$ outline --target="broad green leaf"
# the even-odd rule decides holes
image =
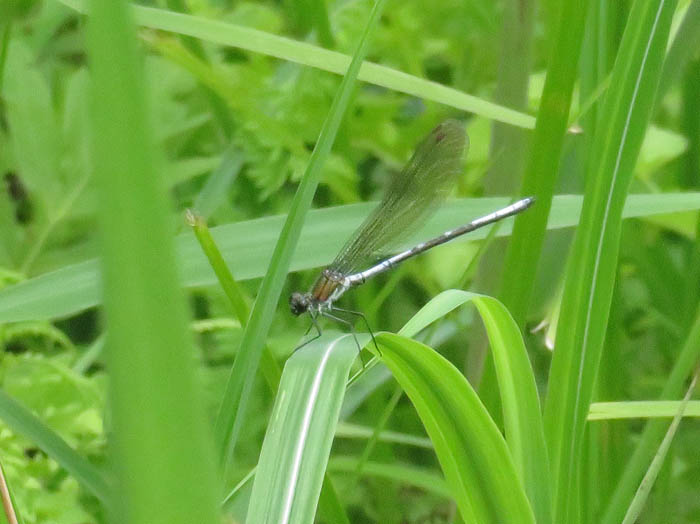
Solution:
[[[492,419],[463,375],[448,361],[425,345],[398,335],[382,333],[376,337],[382,348],[382,359],[413,403],[431,439],[452,494],[465,522],[494,523],[535,523],[534,517],[506,443]]]
[[[422,308],[401,330],[400,334],[411,336],[452,310],[468,302],[473,302],[480,314],[485,325],[495,363],[500,396],[504,414],[506,440],[518,474],[525,487],[538,523],[551,522],[551,500],[549,492],[549,473],[539,401],[534,377],[520,331],[505,307],[494,298],[458,290],[448,290],[438,295]]]
[[[350,368],[358,353],[357,344],[350,334],[327,333],[300,349],[287,361],[263,444],[246,521],[263,524],[308,523],[313,522]]]
[[[49,215],[55,212],[58,203],[56,196],[62,194],[64,189],[62,173],[57,169],[61,162],[61,146],[59,128],[52,104],[51,95],[47,82],[33,64],[33,57],[29,49],[21,39],[14,39],[9,47],[5,75],[4,97],[6,106],[6,117],[12,130],[10,145],[17,163],[16,167],[31,192],[40,197],[41,204],[47,208],[43,211]]]
[[[0,322],[31,320],[64,317],[101,303],[99,290],[100,272],[97,260],[90,260],[57,270],[0,290]],[[269,265],[275,241],[279,237],[284,221],[284,216],[271,216],[212,228],[212,234],[235,278],[239,281],[261,277]],[[292,271],[322,266],[331,262],[344,242],[376,204],[365,203],[310,211],[290,265]],[[508,204],[504,198],[484,198],[479,199],[462,199],[446,203],[422,229],[409,237],[407,244],[431,237]],[[624,218],[652,216],[700,209],[700,193],[670,194],[628,196],[623,213]],[[182,285],[187,287],[209,285],[217,282],[213,272],[192,234],[187,231],[176,238]],[[581,202],[580,196],[561,195],[554,199],[548,227],[553,230],[577,225]],[[463,240],[485,239],[489,227],[476,231]],[[505,222],[496,233],[501,236],[510,234],[511,225]]]

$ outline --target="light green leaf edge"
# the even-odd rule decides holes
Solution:
[[[352,58],[344,54],[254,29],[225,22],[158,9],[134,5],[132,9],[137,24],[149,28],[167,31],[270,56],[345,76]],[[508,124],[525,128],[534,128],[535,119],[531,116],[459,91],[455,89],[410,75],[394,69],[370,62],[364,62],[358,75],[359,80],[399,92],[433,101]],[[65,5],[85,14],[83,2],[72,0],[59,0]]]
[[[597,402],[591,404],[587,418],[589,421],[651,418],[673,418],[679,411],[682,401],[620,401],[618,402]],[[689,401],[683,412],[683,417],[700,417],[700,401]]]
[[[0,290],[0,323],[64,317],[101,303],[99,261],[92,259],[56,270]],[[275,242],[279,237],[285,218],[282,214],[214,227],[211,231],[227,263],[237,281],[262,277],[269,265]],[[294,271],[323,266],[331,262],[346,239],[376,204],[370,202],[310,211],[289,268]],[[461,199],[446,203],[427,224],[408,239],[408,243],[424,240],[508,204],[507,198],[480,198],[476,199]],[[689,211],[700,209],[700,193],[655,194],[628,196],[623,213],[624,218],[640,217]],[[216,283],[216,277],[190,231],[179,235],[176,239],[182,284],[187,287],[205,286]],[[583,197],[572,195],[559,195],[554,200],[548,224],[549,229],[571,227],[577,224]],[[482,228],[463,240],[476,240],[485,238],[490,228]],[[498,236],[508,236],[511,231],[511,221],[506,221],[498,230]]]

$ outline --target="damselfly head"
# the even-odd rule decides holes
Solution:
[[[306,293],[295,292],[290,295],[289,301],[290,309],[293,315],[298,316],[305,312],[309,309],[311,303],[311,299],[310,294]]]

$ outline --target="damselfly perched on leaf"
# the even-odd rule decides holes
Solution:
[[[436,127],[418,146],[414,154],[402,171],[393,177],[380,203],[350,238],[332,263],[322,271],[309,292],[293,292],[289,300],[291,311],[295,316],[308,312],[319,334],[318,316],[328,317],[352,327],[351,323],[335,315],[334,311],[365,317],[361,313],[338,308],[334,304],[348,289],[363,283],[368,279],[392,268],[403,261],[462,235],[516,214],[528,208],[535,200],[531,197],[525,198],[464,225],[389,257],[385,254],[402,241],[416,223],[425,219],[449,193],[454,186],[461,171],[462,161],[468,147],[468,139],[463,124],[455,120],[447,120]]]

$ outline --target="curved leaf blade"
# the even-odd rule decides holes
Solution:
[[[401,330],[401,334],[412,336],[432,322],[468,302],[472,302],[477,308],[484,322],[494,358],[504,416],[506,439],[517,471],[524,485],[538,522],[542,523],[551,522],[551,498],[549,490],[549,470],[540,405],[534,376],[519,328],[503,304],[494,298],[459,290],[448,290],[436,296],[417,313]]]
[[[534,517],[504,439],[476,394],[464,377],[451,363],[425,345],[398,335],[384,333],[377,336],[377,340],[382,346],[382,358],[413,403],[426,428],[463,519],[467,522],[490,522],[535,523]]]

